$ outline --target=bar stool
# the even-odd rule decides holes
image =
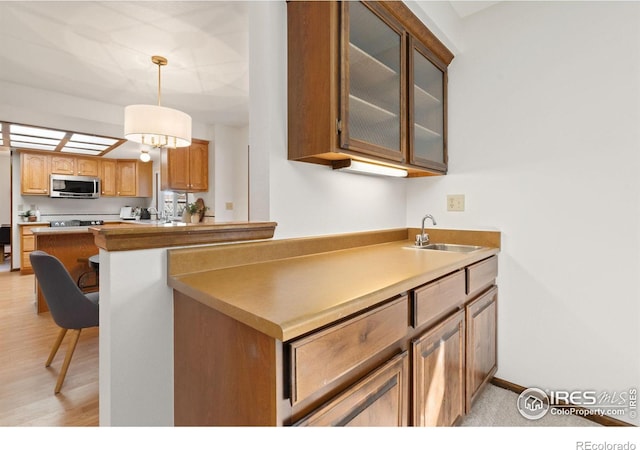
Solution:
[[[77,262],[87,262],[90,270],[83,272],[79,277],[77,281],[77,286],[82,290],[97,288],[99,285],[99,255],[93,255],[88,258],[79,258]],[[92,280],[94,282],[91,284]]]

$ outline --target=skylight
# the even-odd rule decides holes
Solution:
[[[125,142],[125,139],[76,133],[71,131],[52,129],[41,127],[4,122],[0,122],[0,146],[8,146],[15,149],[29,149],[97,156],[102,156]]]

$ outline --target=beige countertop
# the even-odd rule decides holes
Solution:
[[[39,228],[35,228],[31,230],[34,235],[48,235],[71,234],[86,233],[90,233],[88,226],[59,227],[54,227],[44,226]]]
[[[20,226],[26,226],[26,225],[30,226],[39,225],[44,227],[45,226],[49,226],[49,222],[43,221],[30,222],[28,221],[20,221],[22,222],[17,222],[17,225]]]
[[[454,271],[498,253],[499,247],[489,247],[470,253],[445,252],[411,248],[412,241],[403,240],[327,252],[260,262],[244,265],[169,276],[169,285],[178,291],[262,332],[279,340],[286,341],[374,305]]]

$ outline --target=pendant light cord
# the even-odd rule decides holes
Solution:
[[[158,64],[158,106],[161,106],[161,64]]]

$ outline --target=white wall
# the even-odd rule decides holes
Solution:
[[[134,251],[118,252],[100,251],[100,287],[99,390],[100,426],[173,426],[173,290],[167,286],[167,259],[166,248]]]
[[[248,127],[237,128],[220,125],[215,125],[215,166],[210,173],[215,173],[215,213],[216,221],[242,221],[248,219],[248,131]],[[227,209],[227,203],[232,203],[232,209]]]
[[[456,55],[449,72],[449,128],[450,174],[445,177],[408,181],[407,224],[415,225],[426,208],[446,227],[496,227],[503,232],[503,249],[500,255],[499,368],[497,376],[524,386],[536,386],[548,389],[592,389],[611,392],[640,387],[640,354],[639,350],[640,198],[640,4],[636,2],[506,2],[463,21],[465,52]],[[445,194],[466,194],[466,212],[445,212]]]
[[[287,160],[287,110],[286,5],[284,1],[272,2],[253,2],[250,9],[250,96],[251,198],[252,220],[269,219],[278,222],[276,233],[277,238],[300,236],[319,235],[387,228],[404,227],[406,214],[405,197],[405,180],[400,180],[334,172],[327,167]],[[268,205],[268,213],[264,210]]]

